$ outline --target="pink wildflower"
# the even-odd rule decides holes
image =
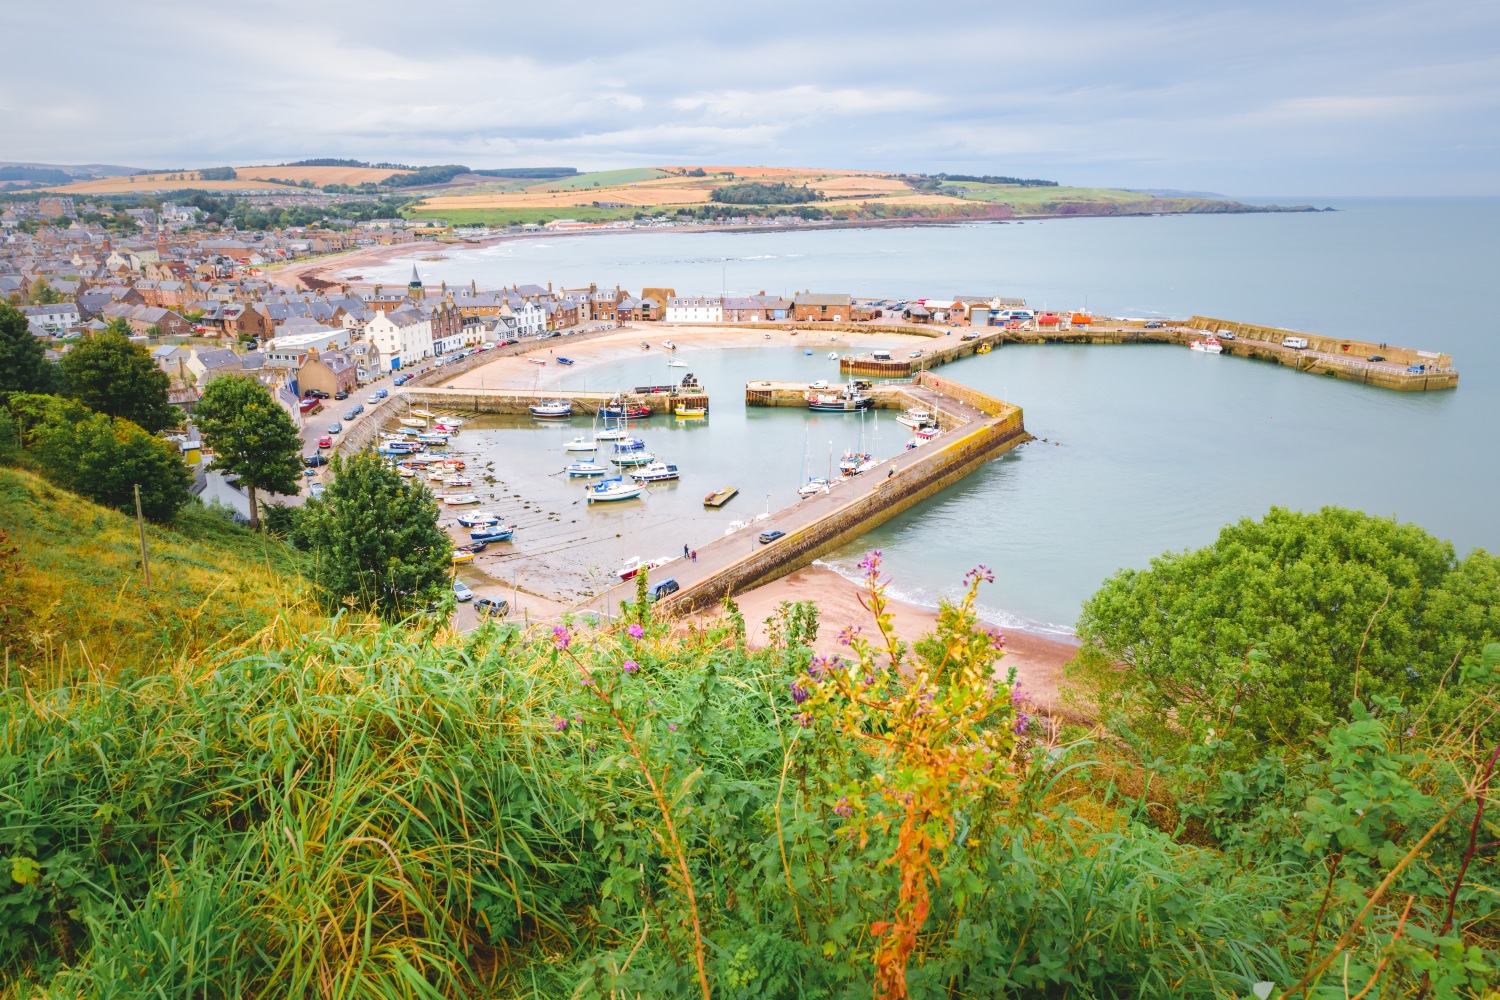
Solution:
[[[628,627],[627,632],[631,638],[639,639],[643,637],[644,633],[643,627],[639,624],[633,623]]]

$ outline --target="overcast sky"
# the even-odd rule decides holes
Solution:
[[[594,168],[675,163],[762,164],[1027,175],[1076,184],[1214,191],[1233,195],[1500,194],[1500,3],[1495,0],[1209,3],[1198,0],[1092,3],[915,2],[704,4],[645,2],[494,3],[483,0],[310,0],[236,5],[160,0],[137,4],[11,0],[0,14],[0,160],[176,167],[277,162],[317,155],[476,166],[553,165]]]

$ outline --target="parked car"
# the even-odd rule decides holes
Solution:
[[[455,580],[453,584],[453,590],[455,597],[458,602],[464,602],[471,601],[474,597],[473,591],[465,584],[461,581]]]
[[[474,601],[475,610],[480,616],[503,617],[509,613],[509,602],[503,599],[479,598]]]
[[[324,435],[318,439],[317,445],[320,449],[325,448],[330,448],[332,445],[332,440],[330,435]]]
[[[322,400],[328,399],[329,395],[323,391],[314,389],[306,390],[305,396]]]
[[[1309,344],[1307,338],[1299,337],[1289,336],[1283,338],[1281,346],[1292,349],[1303,350],[1308,348]]]
[[[1383,362],[1387,359],[1383,356],[1377,355],[1372,355],[1368,357],[1368,361],[1374,363]]]
[[[1237,337],[1233,331],[1225,329],[1219,329],[1216,335],[1220,340],[1234,341]]]
[[[649,587],[647,594],[648,602],[654,602],[676,592],[681,588],[675,578],[669,578]]]
[[[829,386],[827,380],[817,380],[810,384],[809,388],[816,390],[826,390]]]
[[[398,375],[393,380],[393,384],[397,386],[402,386],[409,380],[410,376],[404,375]]]
[[[326,488],[323,483],[313,483],[311,486],[311,497],[314,499],[321,499],[325,492]]]
[[[359,408],[355,407],[345,411],[343,418],[344,421],[354,421],[361,411]]]
[[[378,403],[381,397],[373,392],[367,397],[367,402],[371,404]]]
[[[387,389],[382,388],[375,390],[375,396],[380,399],[387,398],[389,394]]]
[[[327,458],[320,454],[313,454],[304,457],[304,464],[311,468],[323,466],[328,464]]]
[[[768,544],[777,540],[785,536],[785,532],[778,529],[774,529],[769,531],[764,532],[759,535],[759,541],[763,544]]]
[[[343,400],[348,398],[349,394],[348,390],[340,390],[334,394],[334,400]]]
[[[336,421],[330,425],[327,429],[330,435],[342,433],[342,423]]]

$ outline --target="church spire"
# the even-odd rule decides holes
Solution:
[[[416,299],[420,299],[425,297],[424,287],[414,263],[411,280],[408,285],[408,297]]]

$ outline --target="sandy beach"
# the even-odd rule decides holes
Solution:
[[[873,616],[860,601],[866,596],[862,588],[824,566],[812,565],[735,598],[745,618],[753,643],[762,644],[766,638],[765,620],[772,615],[783,601],[812,601],[818,605],[820,626],[815,648],[822,655],[848,651],[837,643],[838,632],[847,625],[859,625],[867,635],[877,635]],[[1019,682],[1029,701],[1043,709],[1056,709],[1065,666],[1077,651],[1077,643],[1006,629],[1006,654],[1001,667],[1016,667]],[[937,623],[937,611],[898,601],[892,603],[896,633],[909,643],[931,631]]]

